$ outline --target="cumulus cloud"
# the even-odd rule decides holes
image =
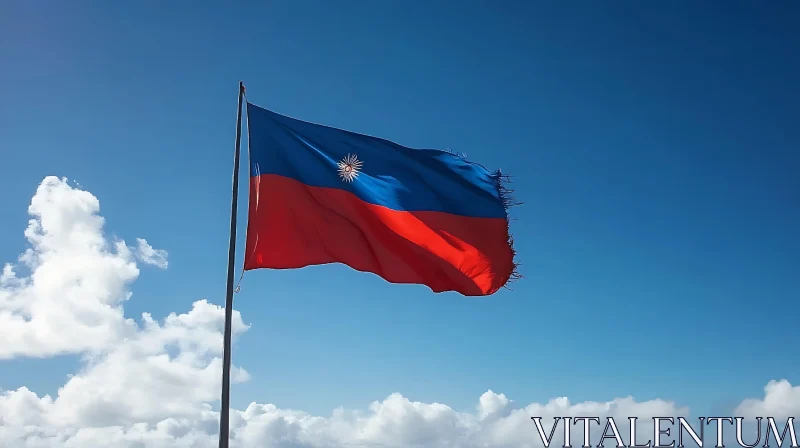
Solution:
[[[329,416],[315,416],[304,412],[277,408],[273,405],[252,403],[243,411],[233,409],[231,417],[232,446],[237,447],[470,447],[542,447],[530,416],[539,415],[551,420],[553,416],[573,415],[613,415],[623,420],[629,415],[646,415],[651,411],[660,416],[682,412],[669,403],[659,401],[639,403],[629,399],[607,402],[570,404],[567,400],[557,399],[545,404],[532,404],[526,407],[511,406],[509,402],[493,410],[504,412],[488,414],[480,403],[473,412],[459,412],[443,404],[414,402],[397,393],[374,403],[365,410],[336,410]],[[142,414],[116,403],[93,403],[89,408],[93,413],[83,412],[70,421],[63,420],[64,415],[54,410],[58,405],[47,397],[40,398],[25,388],[5,394],[0,400],[1,411],[17,417],[0,428],[0,443],[16,442],[17,446],[146,447],[215,447],[217,441],[215,435],[218,423],[218,414],[199,402],[193,401],[188,392],[183,398],[187,401],[169,409],[177,415],[161,419],[153,418],[160,413]],[[478,401],[503,402],[499,395],[487,391]],[[136,402],[146,408],[152,408],[150,397]],[[579,445],[583,432],[576,429],[573,439]],[[109,421],[105,414],[113,413],[115,422]]]
[[[219,414],[212,409],[219,396],[224,309],[200,299],[188,311],[157,320],[145,312],[138,321],[124,317],[123,304],[131,296],[130,287],[139,274],[137,262],[167,268],[167,253],[153,248],[142,238],[131,248],[123,240],[111,241],[103,234],[104,223],[97,198],[59,178],[47,177],[40,185],[28,208],[32,218],[24,234],[31,246],[15,264],[6,264],[0,276],[0,358],[78,353],[85,364],[52,396],[38,394],[25,387],[0,392],[0,446],[39,448],[71,447],[90,448],[193,448],[216,447]],[[254,402],[244,409],[231,411],[232,447],[263,447],[542,447],[532,416],[540,416],[547,434],[557,416],[615,416],[623,439],[627,441],[627,417],[689,416],[689,410],[666,400],[635,401],[631,396],[604,402],[573,403],[563,396],[544,403],[518,404],[505,395],[490,390],[476,398],[473,410],[459,411],[444,404],[412,401],[397,393],[357,410],[336,409],[326,417]],[[769,383],[763,399],[744,401],[736,412],[746,415],[796,413],[800,408],[800,389],[784,381]],[[238,311],[234,313],[234,336],[239,337],[248,328]],[[234,366],[233,381],[247,381],[248,375],[244,369]],[[582,445],[581,425],[573,427],[572,446]],[[593,446],[597,444],[602,428],[593,430]],[[563,440],[558,430],[553,445],[560,446]]]
[[[778,381],[770,381],[764,388],[765,394],[763,399],[746,399],[735,409],[735,415],[749,418],[771,416],[778,418],[783,418],[796,416],[800,415],[800,386],[792,386],[786,379]]]
[[[24,234],[31,246],[19,258],[19,265],[6,264],[0,277],[0,359],[23,355],[40,357],[66,353],[79,353],[101,350],[113,341],[118,340],[131,330],[132,322],[124,318],[122,304],[130,295],[128,287],[139,276],[139,270],[128,246],[122,241],[108,242],[102,232],[104,220],[99,214],[99,201],[90,193],[70,187],[64,178],[48,177],[39,186],[28,209],[31,218]],[[20,277],[17,273],[19,269],[30,271],[28,275]]]

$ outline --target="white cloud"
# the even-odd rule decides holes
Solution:
[[[800,416],[800,386],[792,386],[786,379],[778,381],[772,380],[764,387],[765,395],[763,399],[746,399],[735,409],[735,415],[750,418],[758,416],[766,417],[771,416],[778,418],[795,417]]]
[[[302,412],[277,408],[273,405],[252,403],[244,411],[232,410],[232,447],[440,447],[527,447],[542,446],[530,418],[531,414],[547,417],[566,415],[613,415],[623,420],[629,415],[680,415],[681,410],[661,401],[638,403],[627,398],[606,403],[584,403],[572,404],[561,398],[545,404],[534,404],[521,408],[506,403],[488,415],[480,404],[474,412],[458,412],[443,404],[414,402],[397,393],[372,404],[366,410],[357,411],[338,409],[328,416],[315,416]],[[132,403],[147,409],[159,408],[159,413],[141,414],[138,410],[115,402],[94,402],[82,407],[85,403],[77,396],[62,396],[54,402],[47,397],[41,398],[24,389],[11,392],[0,398],[0,409],[4,414],[20,416],[6,422],[6,429],[0,428],[0,443],[15,443],[22,446],[141,447],[216,447],[217,414],[189,395],[192,389],[176,384],[185,402],[170,408],[156,404],[156,393]],[[73,420],[64,420],[67,405],[71,409],[82,409]],[[487,391],[479,400],[503,401],[498,395]],[[572,438],[579,445],[582,432],[576,428]],[[64,400],[65,409],[58,411],[59,400]],[[165,411],[174,413],[175,417],[163,417]]]
[[[87,192],[69,186],[65,180],[49,177],[42,182],[28,209],[33,217],[25,233],[31,246],[16,265],[6,265],[0,275],[0,356],[5,358],[73,353],[82,354],[85,364],[52,396],[41,396],[24,387],[0,393],[0,447],[150,448],[175,447],[190,448],[217,447],[218,414],[210,406],[218,401],[224,309],[200,299],[186,313],[170,315],[159,321],[144,313],[139,322],[123,317],[123,302],[130,296],[129,287],[139,274],[136,261],[166,267],[167,254],[138,239],[135,251],[121,241],[109,242],[103,234],[98,200]],[[663,399],[639,402],[630,397],[604,402],[571,403],[566,397],[520,406],[504,395],[490,391],[477,398],[473,411],[458,411],[444,404],[414,402],[396,393],[361,410],[335,409],[330,415],[320,416],[253,402],[245,410],[231,410],[232,447],[535,447],[542,446],[530,416],[541,416],[548,431],[555,416],[616,416],[623,439],[627,440],[627,416],[689,416],[689,410]],[[736,412],[762,414],[800,411],[799,389],[783,381],[768,384],[764,400],[745,400]],[[234,313],[236,336],[248,330],[238,312]],[[581,446],[582,432],[579,425],[573,427],[573,446]],[[237,367],[232,378],[236,381],[247,381],[247,372]],[[603,429],[593,430],[593,446]],[[560,446],[561,429],[554,444]],[[28,268],[29,275],[18,274]]]
[[[137,238],[137,256],[143,263],[154,265],[162,269],[168,268],[167,253],[165,250],[158,250],[151,247],[145,239]]]
[[[129,249],[124,241],[108,242],[101,231],[105,220],[97,214],[100,202],[90,193],[72,188],[64,179],[48,177],[40,184],[28,210],[32,217],[24,234],[31,246],[19,259],[20,265],[6,264],[0,277],[0,359],[23,355],[40,357],[64,353],[94,352],[102,349],[131,330],[132,322],[123,317],[122,302],[130,296],[128,287],[140,274]],[[18,268],[31,271],[28,276],[18,277]]]

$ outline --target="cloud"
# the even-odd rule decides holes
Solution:
[[[608,402],[570,404],[567,400],[557,399],[545,404],[532,404],[526,407],[517,407],[508,402],[488,414],[482,404],[478,404],[473,412],[459,412],[443,404],[414,402],[399,394],[393,394],[383,400],[374,402],[365,410],[334,410],[330,416],[315,416],[304,412],[277,408],[273,405],[252,403],[244,411],[232,410],[232,446],[237,447],[468,447],[525,447],[542,446],[529,416],[537,414],[546,418],[565,415],[615,415],[624,420],[628,415],[646,415],[651,411],[659,415],[677,415],[682,411],[663,401],[638,403],[627,398]],[[155,413],[145,415],[118,403],[96,402],[87,407],[74,407],[94,412],[81,412],[72,420],[64,420],[66,408],[61,411],[55,410],[60,405],[46,397],[40,398],[26,389],[19,389],[0,398],[0,408],[4,415],[18,416],[0,428],[0,443],[14,443],[18,446],[145,447],[214,447],[219,415],[190,397],[188,389],[184,390],[186,403],[169,409],[175,416],[158,419]],[[478,402],[503,400],[496,393],[486,392]],[[138,405],[152,410],[154,395],[137,401]],[[64,397],[58,399],[83,403],[78,396]],[[579,444],[582,432],[576,429],[572,439]],[[110,413],[113,420],[125,419],[129,421],[108,421]]]
[[[21,356],[41,357],[67,353],[95,352],[122,338],[130,331],[133,323],[123,317],[122,302],[130,297],[129,286],[139,275],[139,271],[128,247],[124,241],[107,242],[102,232],[104,220],[99,214],[99,201],[90,193],[70,187],[65,179],[46,177],[32,198],[28,211],[32,218],[24,233],[30,245],[27,251],[19,257],[19,265],[6,264],[0,277],[0,359]],[[28,276],[20,277],[17,273],[19,269],[30,271]]]
[[[206,403],[217,400],[221,367],[221,330],[224,320],[224,309],[204,301],[197,301],[188,313],[178,315],[172,314],[161,323],[154,321],[149,315],[144,315],[144,325],[131,337],[117,343],[105,353],[89,360],[84,370],[71,377],[54,398],[49,396],[39,397],[24,388],[0,396],[0,415],[4,416],[5,423],[24,427],[67,428],[124,426],[133,422],[153,424],[171,418],[175,419],[196,418],[211,407]],[[234,368],[232,378],[234,382],[248,380],[248,373],[240,368]],[[233,330],[240,334],[246,327],[237,313]]]
[[[38,394],[25,387],[0,392],[0,447],[71,448],[216,448],[219,414],[212,409],[219,396],[224,309],[204,300],[195,301],[188,311],[157,320],[145,312],[138,320],[124,317],[123,306],[139,273],[137,261],[166,268],[167,252],[154,249],[142,238],[134,248],[105,237],[98,199],[86,191],[71,187],[65,179],[47,177],[39,187],[28,210],[32,217],[25,234],[30,246],[16,264],[7,264],[0,275],[0,357],[51,356],[67,352],[81,355],[84,363],[53,396]],[[453,447],[457,448],[514,447],[538,447],[542,445],[530,416],[540,416],[548,434],[555,416],[614,416],[624,440],[628,440],[627,417],[689,416],[689,410],[664,399],[639,402],[629,396],[605,402],[571,402],[563,396],[544,403],[521,405],[503,394],[490,390],[476,398],[473,410],[459,411],[444,404],[413,401],[396,393],[355,410],[336,409],[324,416],[253,402],[246,409],[231,411],[232,447]],[[758,415],[800,411],[799,389],[783,381],[767,384],[764,399],[744,401],[736,412]],[[249,329],[238,312],[234,312],[234,336],[239,337]],[[249,376],[241,367],[234,367],[233,381],[247,381]],[[573,427],[572,446],[581,446],[582,432],[579,425]],[[596,445],[603,428],[593,428],[592,445]],[[553,444],[560,447],[562,430],[558,430]],[[606,446],[614,447],[613,440],[606,440]]]
[[[158,250],[151,247],[145,239],[137,238],[137,256],[143,263],[154,265],[162,269],[168,268],[167,253],[165,250]]]
[[[786,418],[800,415],[800,386],[792,386],[786,379],[778,381],[772,380],[764,387],[765,395],[763,399],[746,399],[735,409],[735,415],[748,418],[772,416],[776,418]]]

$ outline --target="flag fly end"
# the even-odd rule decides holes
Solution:
[[[501,169],[497,169],[492,175],[498,195],[503,204],[503,207],[506,213],[506,225],[507,241],[512,257],[512,269],[508,278],[503,285],[504,288],[512,290],[508,285],[524,277],[519,271],[520,264],[517,260],[517,253],[514,246],[514,238],[510,228],[510,222],[511,220],[509,211],[513,207],[520,206],[524,202],[517,201],[513,195],[514,190],[508,187],[512,182],[510,175],[502,173]]]

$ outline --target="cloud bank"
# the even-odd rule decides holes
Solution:
[[[158,322],[145,312],[138,321],[124,317],[123,303],[131,297],[131,286],[140,274],[139,264],[168,268],[168,252],[153,248],[145,239],[137,238],[135,246],[106,237],[98,198],[57,177],[44,178],[27,209],[31,217],[24,234],[30,246],[14,264],[6,264],[0,275],[0,361],[22,357],[50,357],[63,354],[79,354],[84,363],[52,397],[23,388],[0,391],[0,447],[150,448],[161,447],[216,447],[219,415],[211,409],[219,396],[224,309],[200,299],[182,314],[174,313]],[[630,397],[604,402],[571,403],[567,398],[556,398],[546,403],[517,404],[504,395],[490,390],[476,399],[475,409],[461,413],[444,404],[415,402],[395,393],[360,410],[335,409],[326,417],[254,402],[242,410],[231,410],[232,447],[538,447],[542,445],[530,416],[541,416],[548,431],[555,416],[612,416],[625,424],[627,417],[690,416],[690,411],[664,399],[639,402]],[[744,400],[732,415],[788,417],[800,413],[800,388],[785,381],[772,381],[765,388],[764,398]],[[234,337],[240,337],[249,329],[238,312],[234,312]],[[249,376],[245,369],[235,366],[232,377],[234,382],[247,381]],[[579,445],[583,434],[576,426],[572,445]],[[606,446],[614,447],[613,440],[606,440]]]

